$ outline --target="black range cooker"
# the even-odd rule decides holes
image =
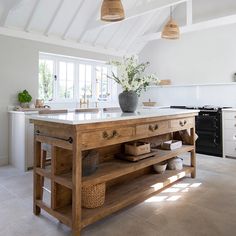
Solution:
[[[224,107],[205,106],[201,107],[187,106],[171,106],[171,108],[186,109],[195,109],[200,110],[199,114],[196,118],[196,132],[198,136],[198,138],[196,142],[196,152],[198,153],[222,157],[223,153],[222,148],[223,150],[222,131],[222,110]]]

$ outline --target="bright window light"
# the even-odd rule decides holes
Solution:
[[[168,178],[170,181],[170,183],[172,183],[176,181],[177,179],[178,181],[178,176],[176,175],[174,176],[172,176]]]
[[[166,200],[169,201],[176,201],[182,197],[179,195],[175,195],[170,197]]]
[[[168,188],[161,192],[164,193],[174,193],[180,191],[180,189],[179,188],[175,188],[172,187]]]
[[[145,199],[145,203],[149,203],[162,202],[168,198],[168,196],[155,196],[150,198],[146,200]]]
[[[164,187],[163,183],[158,183],[153,185],[150,187],[154,188],[155,191],[159,190]]]
[[[185,188],[189,186],[191,184],[185,183],[181,183],[173,185],[173,187],[178,188]]]
[[[191,184],[190,187],[192,188],[196,188],[200,186],[202,184],[200,183],[193,183],[195,184]]]

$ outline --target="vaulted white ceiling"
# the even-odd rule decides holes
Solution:
[[[175,19],[179,22],[183,33],[204,27],[198,24],[208,24],[214,20],[236,23],[236,0],[132,0],[122,0],[126,14],[126,20],[115,23],[105,23],[100,21],[100,9],[102,0],[0,0],[0,34],[23,38],[86,50],[120,56],[126,54],[138,53],[149,41],[159,39],[161,30],[164,24],[168,19],[170,6],[173,6]]]

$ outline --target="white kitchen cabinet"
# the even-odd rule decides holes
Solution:
[[[223,157],[229,157],[236,158],[236,109],[224,109],[223,112]]]
[[[33,124],[29,123],[30,115],[37,113],[38,112],[26,112],[10,111],[9,114],[9,161],[11,165],[22,171],[26,171],[32,168],[33,166],[33,142],[34,138],[33,131]]]

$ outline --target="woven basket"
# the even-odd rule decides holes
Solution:
[[[85,208],[95,208],[99,207],[103,205],[105,201],[105,195],[106,187],[105,183],[101,183],[101,184],[94,185],[83,187],[82,188],[82,206]]]

